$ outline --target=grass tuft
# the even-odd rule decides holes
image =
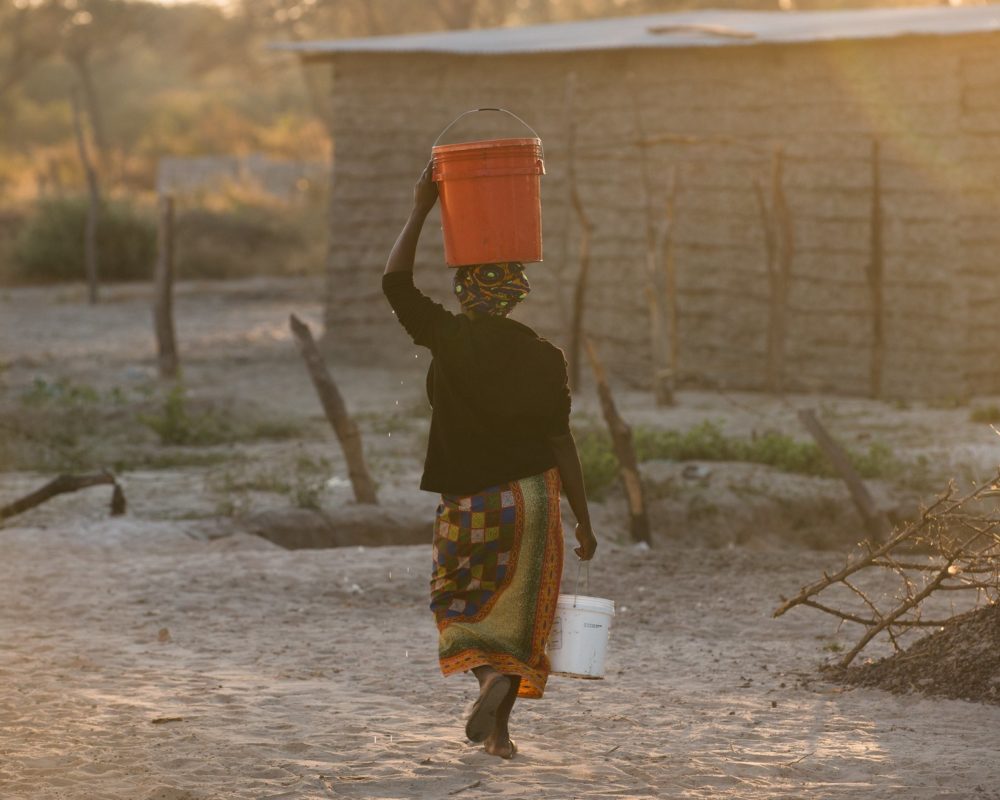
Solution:
[[[686,461],[719,461],[759,463],[790,473],[826,477],[835,473],[816,443],[798,440],[778,432],[768,432],[748,439],[726,436],[717,423],[707,420],[686,431],[667,430],[638,427],[632,432],[637,459],[641,462],[653,460]],[[576,435],[588,493],[599,499],[617,479],[618,463],[613,451],[609,434],[600,430],[586,429]],[[874,443],[865,451],[847,451],[852,463],[863,478],[888,478],[897,476],[903,467],[888,447],[881,443]]]

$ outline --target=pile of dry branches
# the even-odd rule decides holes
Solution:
[[[882,544],[863,543],[861,555],[849,559],[844,567],[834,574],[824,573],[821,579],[805,587],[793,598],[782,597],[782,603],[774,612],[775,618],[800,604],[837,617],[841,622],[859,625],[864,630],[857,642],[836,664],[845,669],[865,647],[881,634],[885,635],[897,652],[901,652],[900,638],[916,629],[942,626],[948,619],[931,619],[924,616],[924,605],[932,594],[939,592],[974,593],[976,605],[1000,602],[1000,511],[991,500],[1000,494],[1000,476],[1000,472],[993,480],[959,496],[954,484],[931,505],[922,510],[918,518],[897,530]],[[894,579],[896,590],[877,597],[859,587],[858,576],[876,571]],[[824,592],[838,597],[838,601],[828,601]]]

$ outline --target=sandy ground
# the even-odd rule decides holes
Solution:
[[[426,604],[428,552],[420,547],[289,552],[243,535],[200,542],[167,525],[128,520],[67,527],[5,530],[0,595],[4,616],[0,654],[0,794],[5,798],[359,798],[498,797],[1000,798],[999,707],[896,696],[873,690],[846,690],[813,678],[831,629],[807,612],[770,620],[777,591],[797,589],[801,576],[829,564],[829,555],[801,552],[791,557],[744,550],[646,553],[607,545],[594,565],[593,591],[619,603],[605,682],[553,678],[545,699],[520,703],[512,722],[521,753],[505,764],[463,740],[460,716],[473,695],[473,680],[437,674],[434,631]]]
[[[708,547],[682,535],[683,516],[654,517],[655,548],[645,552],[624,544],[617,496],[596,508],[603,544],[591,571],[590,593],[615,599],[618,606],[605,682],[583,682],[554,677],[544,700],[519,702],[511,724],[521,752],[504,763],[463,740],[461,716],[474,695],[474,680],[438,675],[433,621],[426,607],[429,549],[420,547],[285,551],[214,518],[206,469],[190,468],[125,475],[131,513],[108,520],[103,489],[58,499],[0,529],[0,799],[208,800],[218,798],[688,798],[1000,798],[1000,707],[839,687],[821,679],[817,667],[850,639],[827,620],[802,608],[776,621],[769,616],[778,599],[842,560],[842,553],[809,550],[763,531],[741,545]],[[250,394],[262,407],[315,422],[318,412],[298,363],[288,356],[287,315],[291,310],[316,321],[315,286],[247,283],[225,288],[181,287],[178,320],[189,387],[204,394]],[[37,376],[66,376],[100,386],[148,381],[152,368],[145,290],[123,287],[98,309],[82,307],[76,290],[16,290],[0,293],[2,391],[17,394]],[[995,440],[967,422],[969,412],[829,398],[793,398],[782,403],[751,395],[683,393],[679,408],[659,412],[639,393],[622,393],[620,404],[631,420],[685,426],[713,416],[731,432],[796,428],[790,405],[817,405],[858,443],[877,435],[897,448],[976,469],[998,461]],[[363,426],[386,501],[431,510],[435,498],[414,492],[421,427],[396,417],[395,402],[419,398],[421,362],[411,350],[375,366],[346,358],[334,370],[352,405],[383,414]],[[11,470],[0,475],[0,501],[16,496],[44,476]],[[234,446],[234,461],[280,458],[282,444]],[[335,476],[343,468],[327,435],[293,446],[327,449]],[[771,484],[836,492],[836,481],[805,484],[772,475]],[[334,480],[323,500],[328,507],[349,502],[349,490]],[[715,474],[746,482],[745,465],[714,465]],[[580,397],[576,414],[594,414],[593,400]],[[669,489],[672,465],[658,464]],[[565,587],[576,579],[570,558]]]

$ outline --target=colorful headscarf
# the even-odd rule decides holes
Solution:
[[[471,265],[457,268],[454,280],[454,290],[463,308],[497,316],[507,316],[510,312],[530,291],[530,285],[521,263],[517,262],[504,262],[502,263]]]

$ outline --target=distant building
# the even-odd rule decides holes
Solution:
[[[411,189],[437,133],[466,108],[506,106],[528,120],[544,141],[548,175],[542,180],[546,261],[528,270],[535,290],[520,317],[564,347],[577,262],[578,228],[567,192],[567,143],[571,120],[576,124],[575,164],[580,195],[595,227],[586,325],[618,378],[649,385],[651,353],[645,284],[648,207],[659,227],[671,170],[679,179],[674,233],[677,280],[679,377],[685,384],[758,389],[766,386],[770,300],[765,241],[754,181],[768,194],[774,148],[784,148],[784,184],[794,225],[794,255],[788,295],[785,383],[788,390],[819,390],[861,395],[870,393],[874,335],[872,262],[873,140],[880,141],[884,262],[884,394],[924,397],[1000,393],[1000,6],[813,12],[693,12],[519,28],[311,42],[279,46],[312,60],[330,60],[335,71],[332,97],[336,154],[332,194],[327,327],[339,341],[395,337],[379,286],[380,267],[409,208]],[[418,284],[446,298],[449,287],[434,216],[419,253]],[[479,114],[455,127],[447,140],[523,134],[497,115]]]
[[[311,188],[329,179],[329,166],[323,162],[276,159],[260,153],[244,155],[167,156],[158,161],[156,184],[158,193],[168,193],[178,195],[196,195],[221,191],[233,187],[246,187],[272,196],[276,199],[292,202],[308,194]]]

